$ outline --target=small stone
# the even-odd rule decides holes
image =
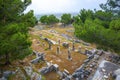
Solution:
[[[31,76],[33,72],[33,71],[32,67],[28,66],[25,66],[24,69],[29,77],[30,76]]]
[[[60,47],[58,45],[56,53],[59,54],[60,52]]]
[[[4,72],[3,73],[3,77],[8,78],[11,74],[12,76],[12,71],[6,71]]]
[[[62,46],[66,48],[69,48],[69,44],[67,42],[63,42]]]
[[[1,78],[0,79],[1,80],[8,80],[4,77],[3,77]]]

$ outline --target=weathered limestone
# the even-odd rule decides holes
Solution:
[[[84,54],[88,54],[88,49],[86,47],[85,50]]]
[[[40,60],[40,58],[39,57],[31,61],[32,64],[37,64]]]
[[[54,68],[54,69],[56,72],[59,71],[59,65],[55,64],[53,64]]]
[[[74,43],[81,43],[82,41],[78,39],[73,40],[76,42]]]
[[[25,70],[27,75],[29,76],[31,80],[42,80],[42,76],[39,74],[33,71],[33,68],[30,66],[25,66],[24,69]]]
[[[41,52],[42,53],[35,51],[33,51],[33,54],[37,56],[35,57],[39,57],[43,56],[43,58],[45,53]]]
[[[68,49],[68,60],[72,60],[70,49]]]
[[[1,78],[0,79],[1,80],[7,80],[7,78],[3,77]]]
[[[45,47],[46,46],[45,43],[42,43],[42,46]]]
[[[39,62],[40,61],[44,61],[44,58],[45,54],[43,53],[40,54],[39,52],[36,56],[37,58],[34,59],[30,62],[34,64],[35,64]]]
[[[4,73],[3,71],[3,77],[5,78],[7,78],[11,75],[16,73],[12,71],[5,71]]]
[[[32,67],[28,66],[25,66],[24,69],[25,70],[27,75],[30,76],[32,75],[33,71]]]
[[[65,42],[63,42],[62,46],[66,48],[69,48],[69,43]]]
[[[90,46],[90,43],[83,42],[83,45],[88,46]]]
[[[56,42],[50,39],[46,38],[44,38],[44,40],[51,44],[58,44]]]
[[[49,32],[57,34],[59,33],[55,30],[51,30],[53,29],[49,30]]]
[[[50,64],[49,66],[45,67],[44,67],[38,71],[40,72],[40,73],[44,75],[45,74],[52,71],[56,71],[56,73],[59,69],[59,66],[56,64]]]
[[[59,38],[58,43],[60,46],[60,42],[61,42]]]
[[[76,80],[88,80],[86,79],[84,78],[90,75],[90,71],[89,70],[85,70],[82,68],[80,68],[72,74],[72,77]]]
[[[78,49],[78,53],[82,53],[81,48],[81,46],[79,46]]]
[[[88,56],[92,55],[93,54],[90,50],[89,51],[86,47],[85,52],[84,54]]]
[[[18,67],[17,68],[15,72],[15,73],[20,79],[21,80],[26,80],[27,79],[24,73],[21,69],[22,68]]]
[[[52,48],[51,49],[52,44],[49,42],[48,41],[50,51]]]
[[[60,35],[68,40],[72,40],[74,39],[70,36],[66,34],[62,34]]]
[[[42,34],[40,34],[40,37],[42,37]]]
[[[72,48],[73,52],[75,49],[75,43],[73,41]]]
[[[68,76],[70,74],[68,70],[64,69],[64,71]]]
[[[59,54],[60,54],[60,47],[58,45],[57,48],[56,53]]]
[[[31,80],[42,80],[42,76],[35,72],[33,72],[33,74],[31,76]]]
[[[12,74],[12,72],[10,71],[5,71],[4,73],[3,71],[3,76],[7,78],[8,77],[10,77],[8,76]]]

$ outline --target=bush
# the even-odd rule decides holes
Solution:
[[[94,43],[99,44],[99,47],[101,47],[105,49],[105,50],[112,49],[117,52],[119,52],[120,51],[119,47],[120,49],[120,42],[119,44],[120,40],[120,32],[116,32],[115,30],[109,28],[109,29],[104,28],[104,26],[100,26],[102,25],[96,23],[96,21],[88,19],[87,18],[84,24],[85,25],[80,25],[74,24],[75,30],[75,34],[77,37],[86,41]]]

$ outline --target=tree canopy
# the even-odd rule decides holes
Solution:
[[[43,16],[42,15],[39,21],[44,24],[45,24],[49,23],[47,22],[48,16],[46,15]]]
[[[82,9],[80,12],[79,16],[83,23],[84,23],[87,18],[94,19],[94,15],[92,10],[88,10]]]
[[[28,7],[27,6],[31,4],[31,0],[23,0],[25,1],[19,0],[0,0],[0,28],[1,28],[0,31],[0,56],[4,56],[5,55],[6,62],[4,63],[9,64],[11,60],[17,59],[21,59],[25,57],[27,55],[31,53],[33,51],[30,48],[31,43],[29,39],[27,38],[29,37],[28,32],[29,27],[30,27],[34,26],[36,22],[36,18],[34,16],[33,11],[27,12],[29,13],[24,14],[24,10]]]
[[[119,45],[120,39],[120,18],[118,19],[112,18],[114,17],[113,13],[109,12],[103,11],[102,10],[93,12],[94,11],[88,12],[87,10],[83,9],[84,10],[81,10],[80,14],[79,14],[74,18],[78,20],[74,22],[74,24],[75,32],[74,32],[76,36],[77,37],[84,40],[89,42],[96,43],[98,46],[98,48],[101,48],[105,50],[114,50],[114,51],[119,53],[120,49],[119,50],[120,46],[120,43]],[[90,16],[91,15],[93,16]]]
[[[60,22],[59,21],[58,17],[57,19],[55,15],[52,14],[48,16],[46,15],[40,16],[42,17],[38,20],[42,23],[45,24],[52,24]]]
[[[120,17],[120,0],[107,0],[107,1],[104,5],[103,3],[101,4],[100,5],[101,8],[107,12],[111,12],[116,16],[118,16],[116,18]]]
[[[61,16],[61,21],[64,25],[69,24],[71,24],[72,18],[71,19],[71,14],[66,14],[66,13]]]

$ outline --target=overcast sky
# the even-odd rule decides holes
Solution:
[[[32,4],[27,8],[26,12],[30,10],[34,10],[35,15],[36,14],[49,13],[66,13],[79,12],[81,8],[82,10],[83,8],[86,9],[90,9],[94,10],[95,9],[99,10],[100,9],[99,4],[104,3],[107,1],[105,0],[32,0]]]

